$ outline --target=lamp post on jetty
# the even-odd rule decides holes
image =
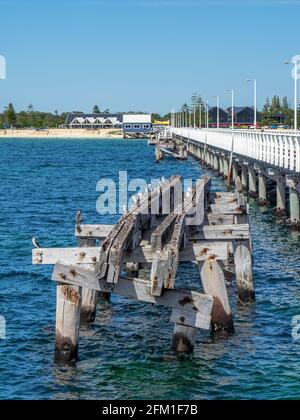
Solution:
[[[214,96],[214,98],[216,98],[217,114],[217,129],[219,129],[220,125],[220,116],[219,101],[219,96]]]
[[[208,130],[209,126],[209,106],[208,101],[205,102],[206,110],[206,127]]]
[[[292,73],[292,77],[294,78],[294,130],[297,131],[298,127],[297,117],[298,107],[298,102],[297,98],[298,94],[297,89],[297,82],[300,77],[300,74],[298,73],[298,69],[300,62],[300,55],[295,55],[292,59],[291,61],[287,60],[285,60],[284,64],[293,64],[294,66]]]
[[[234,129],[234,89],[230,89],[232,90],[227,90],[227,92],[231,92],[231,127],[233,131]]]
[[[255,79],[247,79],[247,82],[253,82],[254,92],[254,127],[257,128],[257,80]]]

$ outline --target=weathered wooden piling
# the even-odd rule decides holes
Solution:
[[[286,215],[286,190],[285,186],[284,179],[281,175],[277,175],[276,181],[277,183],[277,191],[275,214],[280,217],[285,217]]]
[[[214,332],[219,331],[225,331],[232,334],[234,330],[233,320],[229,303],[224,274],[219,262],[210,257],[205,261],[199,261],[198,263],[199,271],[205,293],[214,297],[214,302],[212,312],[212,329]]]
[[[265,175],[263,171],[260,170],[259,173],[259,192],[257,202],[259,205],[264,206],[267,204],[267,185],[266,187],[267,180]]]
[[[191,353],[193,351],[196,338],[197,337],[198,329],[193,327],[189,327],[176,323],[174,329],[172,341],[172,349],[177,352]]]
[[[245,192],[249,191],[248,190],[248,170],[247,165],[243,162],[241,165],[241,178],[243,190]]]
[[[238,296],[241,303],[255,302],[255,294],[253,281],[252,258],[252,254],[251,249],[250,240],[237,240],[233,242],[233,243],[235,270],[238,292]]]
[[[299,196],[298,192],[294,189],[293,188],[289,188],[290,204],[290,218],[289,223],[292,227],[297,228],[299,228],[300,224],[300,203]]]
[[[55,348],[55,359],[59,362],[73,362],[77,360],[78,356],[78,347],[80,324],[81,301],[82,289],[80,286],[57,283],[56,291],[57,295],[56,300],[56,325]],[[64,275],[61,275],[61,280],[64,280]]]
[[[90,323],[94,322],[96,315],[97,304],[98,298],[98,292],[89,288],[83,288],[82,291],[81,315],[81,323]],[[96,247],[96,240],[93,238],[82,238],[78,237],[78,247]]]
[[[248,167],[249,175],[249,194],[252,198],[256,198],[258,197],[257,188],[257,179],[256,172],[253,165],[249,165]]]

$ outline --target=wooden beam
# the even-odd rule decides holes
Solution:
[[[100,239],[98,240],[104,239],[110,234],[113,229],[115,225],[109,225],[99,224],[93,225],[85,224],[81,224],[79,228],[75,227],[75,236],[78,237],[85,238],[89,238]]]
[[[240,215],[245,213],[245,209],[237,204],[212,204],[210,205],[211,211],[212,213],[217,214],[236,215]]]
[[[214,226],[219,225],[231,225],[235,223],[234,220],[236,216],[235,216],[232,214],[218,214],[208,213],[207,216],[208,221],[210,225]]]
[[[156,296],[160,295],[164,287],[172,289],[175,285],[175,281],[179,259],[179,252],[181,248],[185,246],[187,242],[186,229],[186,221],[191,212],[196,213],[200,213],[198,224],[203,223],[204,217],[204,211],[206,194],[210,184],[210,177],[203,177],[196,185],[187,203],[186,200],[181,209],[177,209],[182,212],[178,215],[170,214],[155,231],[152,235],[151,244],[153,249],[156,253],[152,266],[150,278],[151,282],[151,293]]]
[[[36,265],[54,265],[59,261],[65,264],[75,265],[76,264],[94,264],[98,261],[101,249],[100,247],[91,248],[87,247],[85,248],[41,248],[32,250],[32,262]],[[193,246],[189,246],[179,252],[179,261],[182,262],[196,261],[195,248],[197,246],[197,251],[200,256],[203,255],[203,261],[205,258],[207,252],[209,256],[214,254],[217,260],[226,260],[227,257],[229,242],[217,242],[201,241]],[[124,263],[130,262],[141,263],[152,263],[155,257],[155,253],[152,251],[151,246],[139,247],[132,251],[125,253],[124,258]]]
[[[190,238],[191,241],[204,240],[235,240],[237,239],[246,240],[250,238],[250,229],[248,224],[233,224],[229,225],[203,226],[198,233],[192,235]]]
[[[148,227],[151,216],[151,201],[154,195],[163,195],[169,192],[171,198],[174,193],[174,189],[171,188],[179,182],[181,183],[181,176],[173,176],[168,183],[159,188],[153,192],[149,192],[143,195],[136,205],[127,215],[123,216],[111,232],[102,245],[99,261],[96,264],[95,270],[99,278],[106,278],[108,282],[113,283],[118,281],[124,257],[124,253],[129,249],[134,249],[139,243],[142,237],[142,231],[145,226]]]
[[[170,241],[161,252],[156,252],[152,265],[150,277],[151,285],[151,294],[157,296],[161,295],[163,287],[168,288],[173,288],[175,283],[176,274],[179,261],[179,253],[185,229],[185,214],[177,215],[173,231],[173,233]]]
[[[150,282],[146,280],[121,278],[119,282],[115,284],[109,284],[103,279],[98,279],[93,271],[86,269],[81,266],[71,266],[57,263],[53,271],[52,280],[63,283],[86,287],[103,292],[109,292],[131,299],[170,307],[194,313],[198,311],[200,315],[196,317],[195,325],[198,328],[209,329],[211,318],[210,316],[213,304],[213,297],[192,291],[178,290],[166,290],[162,296],[155,297],[150,294]]]

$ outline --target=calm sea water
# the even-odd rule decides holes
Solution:
[[[118,217],[100,217],[96,212],[96,182],[103,177],[117,179],[119,170],[128,170],[130,178],[142,177],[148,179],[175,174],[196,178],[206,172],[192,159],[182,163],[169,158],[159,165],[154,163],[154,150],[144,141],[100,140],[0,140],[0,247],[0,314],[6,318],[8,337],[0,342],[0,399],[148,399],[257,399],[300,398],[300,341],[292,340],[292,317],[300,313],[300,239],[275,220],[270,212],[251,204],[252,229],[254,248],[254,266],[257,303],[248,309],[237,305],[234,284],[229,290],[237,334],[228,339],[212,338],[205,332],[199,334],[199,339],[192,355],[176,356],[169,350],[173,325],[169,323],[170,310],[114,297],[111,303],[100,303],[95,324],[81,331],[80,346],[80,361],[74,366],[57,366],[53,361],[55,309],[55,285],[51,280],[52,267],[31,265],[32,236],[36,236],[43,247],[74,246],[74,214],[80,208],[85,216],[85,223],[114,223]],[[196,269],[189,263],[180,268],[180,284],[199,289],[199,281]],[[213,189],[224,190],[224,182],[213,176]]]

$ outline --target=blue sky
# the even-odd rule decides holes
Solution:
[[[287,95],[292,101],[293,85],[289,67],[283,64],[284,59],[300,53],[300,0],[145,0],[0,0],[0,55],[5,55],[7,62],[7,80],[0,80],[0,109],[9,102],[13,102],[17,110],[26,109],[30,102],[39,110],[63,112],[74,110],[90,111],[94,104],[112,111],[137,110],[165,113],[189,100],[194,91],[199,93],[213,105],[215,95],[220,95],[221,107],[229,106],[230,98],[227,89],[235,88],[237,105],[252,104],[252,87],[244,80],[257,77],[259,107],[263,104],[266,97],[274,94]]]

